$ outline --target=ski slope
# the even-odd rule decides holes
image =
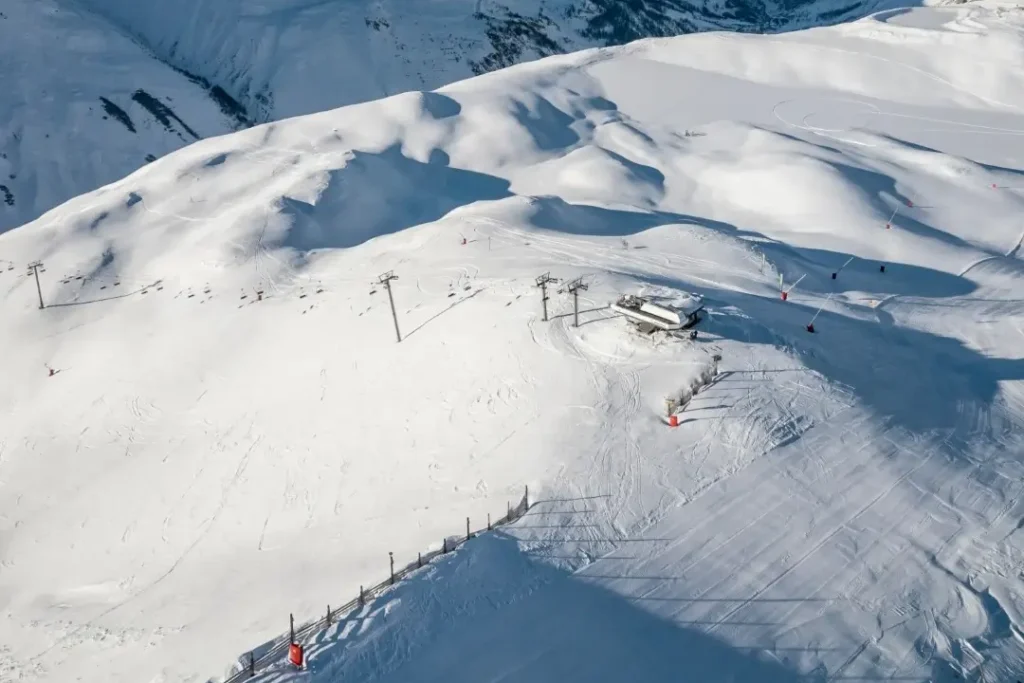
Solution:
[[[266,670],[259,680],[474,681],[1014,681],[1024,670],[1024,374],[1021,261],[1024,128],[1022,10],[990,2],[882,13],[851,24],[777,36],[701,34],[553,57],[427,92],[415,92],[202,140],[0,237],[0,679],[16,681],[204,681],[230,674],[238,658],[286,630],[288,613],[310,619],[385,577],[389,550],[403,563],[518,499],[527,483],[536,505],[518,524],[472,542],[310,642],[309,671]],[[711,316],[695,341],[641,339],[606,306],[626,292],[672,298],[702,294]],[[718,353],[722,374],[667,428],[663,399],[688,385]],[[583,275],[580,327],[573,327],[571,297],[551,288],[551,321],[542,322],[536,277],[547,271],[564,281]],[[402,343],[397,343],[380,275],[390,271]],[[42,312],[25,265],[41,258]]]

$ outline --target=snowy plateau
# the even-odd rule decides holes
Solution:
[[[275,664],[256,673],[258,683],[363,681],[813,683],[848,681],[1015,683],[1024,670],[1024,9],[986,0],[975,3],[887,10],[842,25],[769,35],[709,32],[556,55],[439,87],[268,123],[196,141],[0,236],[0,680],[21,683],[195,683],[228,677],[296,621],[313,620],[388,576],[388,552],[402,565],[504,512],[529,486],[532,508],[517,522],[473,539],[306,640],[306,670]],[[708,315],[695,339],[640,335],[608,306],[622,293],[674,300],[702,295]],[[665,399],[689,387],[718,355],[720,373],[681,410],[677,428],[666,425]],[[189,100],[198,118],[228,115],[206,95]],[[565,285],[582,276],[578,327]],[[190,80],[155,62],[151,76],[184,86]],[[401,343],[379,277],[389,271]],[[552,275],[546,322],[536,278]],[[80,73],[53,58],[52,78]]]
[[[890,0],[470,0],[5,0],[0,3],[0,232],[30,221],[64,201],[121,178],[149,162],[199,139],[283,118],[322,111],[414,90],[432,89],[460,79],[543,56],[701,30],[776,31],[842,21],[883,8]]]

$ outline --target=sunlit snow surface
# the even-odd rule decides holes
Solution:
[[[1014,681],[1024,669],[1024,430],[1024,286],[1022,280],[1024,84],[1021,10],[985,3],[887,13],[845,26],[777,36],[697,35],[553,58],[424,93],[411,93],[198,142],[112,185],[79,197],[0,239],[0,676],[4,681],[201,682],[228,674],[235,659],[286,630],[288,613],[312,619],[386,576],[389,550],[403,563],[518,499],[527,483],[537,504],[519,524],[473,542],[311,642],[308,672],[268,671],[261,680],[407,681]],[[695,342],[642,338],[605,307],[623,292],[678,300],[690,292],[703,296],[710,316]],[[723,357],[718,382],[695,397],[674,430],[663,424],[664,398],[688,385],[715,353]],[[551,286],[550,322],[543,322],[535,277],[547,272],[563,281],[584,275],[579,328],[573,326],[571,297]],[[397,345],[380,274],[394,270],[393,290],[403,341]],[[43,312],[25,266],[42,258]]]

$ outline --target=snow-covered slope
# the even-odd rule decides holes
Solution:
[[[885,0],[509,0],[442,0],[426,3],[350,0],[249,2],[245,0],[179,0],[173,3],[141,3],[134,0],[81,0],[86,5],[136,37],[167,62],[218,84],[244,105],[256,120],[265,121],[315,112],[415,89],[427,89],[538,57],[585,48],[615,45],[642,38],[720,29],[739,31],[779,31],[847,20],[892,3]]]
[[[99,17],[63,0],[5,0],[0,7],[0,232],[22,224],[71,197],[120,178],[152,160],[202,137],[229,132],[241,124],[224,97],[219,105],[208,89],[169,67]]]
[[[887,13],[854,24],[775,37],[703,34],[555,57],[427,92],[407,94],[203,140],[0,237],[0,349],[0,673],[5,681],[185,681],[224,674],[234,658],[285,630],[288,612],[311,618],[384,577],[390,550],[402,562],[517,499],[525,483],[539,503],[506,537],[481,540],[317,641],[307,678],[326,680],[629,680],[774,681],[863,679],[1008,681],[1024,667],[1024,466],[1021,248],[1022,14],[1015,8],[989,4]],[[618,292],[673,297],[704,294],[712,317],[696,342],[640,339],[605,307]],[[723,356],[721,381],[695,398],[676,430],[663,424],[664,398],[687,385],[715,353]],[[551,291],[552,321],[541,322],[537,275],[585,279],[580,328],[573,327],[569,296]],[[395,344],[387,298],[376,278],[391,270],[403,342]],[[42,258],[42,312],[25,265]],[[780,301],[778,277],[797,286]]]
[[[193,140],[238,129],[251,121],[262,122],[321,111],[411,90],[436,88],[452,81],[546,55],[643,38],[718,28],[741,31],[777,30],[845,20],[886,4],[881,0],[799,0],[795,1],[731,0],[692,3],[682,0],[515,0],[506,4],[485,0],[448,0],[414,3],[284,0],[176,0],[172,2],[141,2],[137,0],[5,0],[0,17],[0,232],[25,223],[63,201],[112,181]]]

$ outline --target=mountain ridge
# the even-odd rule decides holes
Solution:
[[[434,4],[420,15],[404,15],[385,1],[325,0],[307,3],[283,0],[252,10],[238,0],[222,0],[216,9],[199,0],[185,0],[161,12],[128,0],[79,0],[91,10],[134,37],[165,62],[214,84],[246,107],[252,120],[261,122],[321,111],[414,89],[429,89],[531,59],[593,47],[610,47],[649,37],[662,37],[713,30],[762,33],[795,30],[857,18],[895,4],[884,0],[793,0],[778,2],[759,0],[712,0],[704,3],[679,0],[453,0]],[[322,52],[313,58],[321,67],[346,68],[347,46],[311,41],[293,56],[287,52],[301,38],[319,38],[329,34],[355,43],[384,41],[394,48],[393,58],[400,66],[413,67],[413,62],[402,54],[413,45],[427,57],[421,68],[408,70],[395,88],[384,85],[378,93],[358,83],[334,89],[314,107],[279,101],[274,71],[288,71],[291,63],[307,59],[306,52]],[[377,61],[380,55],[367,55],[367,62]],[[314,84],[322,74],[309,73]]]
[[[251,683],[509,679],[543,683],[604,680],[800,683],[810,680],[1005,681],[1024,668],[1024,470],[1021,223],[1024,144],[1024,10],[987,3],[880,13],[852,24],[773,36],[703,33],[555,56],[451,84],[203,138],[0,238],[0,679],[31,683],[80,678],[82,683],[195,682],[240,669],[250,652],[286,630],[290,612],[301,624],[385,577],[390,557],[403,564],[507,510],[528,485],[533,506],[500,546],[487,537],[309,642],[307,671],[271,666]],[[608,307],[626,293],[678,307],[700,295],[707,314],[695,338],[644,336]],[[197,84],[164,66],[152,71],[183,91],[145,90],[193,131],[230,123]],[[189,132],[124,78],[102,125],[126,137],[164,128],[158,113],[185,139]],[[665,399],[691,398],[671,429]],[[693,391],[716,356],[721,372],[713,386]],[[541,581],[557,590],[518,597]],[[542,291],[545,272],[561,282]]]
[[[6,102],[0,104],[0,232],[27,223],[65,200],[121,178],[137,168],[196,139],[228,133],[250,125],[322,111],[412,90],[431,90],[454,81],[553,54],[625,43],[637,39],[711,30],[778,31],[861,16],[886,5],[883,0],[778,2],[722,0],[694,4],[680,0],[449,0],[422,5],[415,14],[391,2],[273,0],[255,6],[236,0],[188,0],[157,4],[117,0],[10,0],[0,25],[7,38],[2,56]],[[48,55],[39,54],[39,43],[45,43]]]

